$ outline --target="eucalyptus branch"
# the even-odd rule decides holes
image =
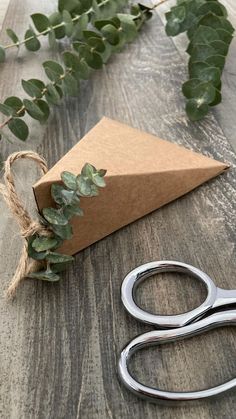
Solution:
[[[75,39],[80,39],[82,31],[93,18],[105,18],[110,15],[110,11],[112,7],[113,13],[122,9],[126,4],[128,0],[103,0],[99,2],[99,0],[88,0],[84,1],[78,0],[69,1],[59,0],[58,7],[58,11],[49,16],[49,17],[40,13],[31,14],[31,18],[36,30],[34,30],[31,26],[26,31],[24,40],[20,40],[16,34],[12,29],[8,28],[6,32],[8,36],[13,42],[10,44],[4,46],[0,45],[0,62],[4,62],[6,57],[6,50],[14,47],[18,48],[23,44],[29,51],[36,51],[40,49],[41,45],[38,38],[48,35],[49,45],[54,48],[57,39],[61,39],[66,36]]]
[[[85,198],[97,196],[99,192],[99,188],[105,187],[105,183],[104,178],[106,171],[102,169],[98,170],[87,162],[79,175],[68,172],[62,172],[61,177],[61,183],[53,183],[51,187],[51,196],[54,203],[54,208],[44,208],[40,214],[40,221],[46,228],[50,234],[48,236],[36,234],[28,238],[28,256],[33,259],[40,262],[43,268],[39,271],[28,274],[28,277],[43,280],[54,282],[60,279],[60,273],[67,268],[69,263],[73,261],[74,257],[54,251],[62,246],[64,240],[70,240],[73,236],[73,232],[70,220],[76,216],[83,216],[83,211],[81,207],[81,197]]]
[[[108,60],[112,53],[119,51],[123,48],[125,44],[134,40],[138,34],[139,30],[146,20],[151,17],[151,12],[150,8],[139,5],[134,5],[131,9],[131,14],[118,14],[109,19],[93,20],[94,30],[83,30],[82,34],[83,38],[79,41],[77,40],[72,43],[73,51],[65,51],[62,55],[64,65],[58,63],[50,60],[43,63],[44,70],[50,82],[46,84],[42,81],[37,79],[22,80],[22,86],[24,90],[30,98],[21,99],[15,96],[9,97],[0,106],[0,110],[7,118],[0,126],[0,133],[4,134],[3,128],[8,127],[13,134],[22,141],[26,140],[29,134],[29,128],[25,121],[22,119],[26,113],[42,123],[46,122],[50,114],[50,106],[59,104],[64,94],[72,96],[77,95],[79,83],[81,79],[88,79],[92,71],[101,68]]]
[[[233,38],[234,29],[227,17],[227,9],[217,0],[177,0],[177,5],[171,8],[170,12],[166,13],[167,24],[166,25],[166,33],[170,36],[175,36],[185,31],[190,41],[186,52],[190,55],[188,67],[189,80],[183,84],[182,89],[183,93],[187,100],[186,105],[186,111],[189,118],[194,121],[201,119],[207,114],[210,108],[221,102],[221,78],[230,44]]]

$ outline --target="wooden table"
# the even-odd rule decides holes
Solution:
[[[49,124],[45,127],[32,123],[30,140],[25,145],[17,140],[10,144],[2,142],[2,152],[6,158],[10,152],[26,148],[37,150],[45,156],[51,166],[97,122],[103,114],[231,164],[229,172],[204,185],[193,192],[123,229],[78,254],[72,267],[58,284],[47,284],[30,280],[24,282],[18,291],[16,300],[11,304],[4,299],[3,293],[17,265],[21,247],[17,227],[1,199],[0,246],[1,299],[0,306],[1,330],[0,363],[1,367],[0,418],[5,419],[106,419],[146,418],[183,419],[235,418],[236,402],[235,391],[219,400],[172,408],[156,405],[138,399],[119,385],[116,372],[118,354],[125,343],[137,334],[150,329],[138,323],[125,313],[120,300],[120,284],[125,274],[139,264],[156,259],[175,259],[188,262],[201,268],[214,278],[220,287],[236,288],[235,231],[235,172],[236,128],[235,107],[236,67],[235,63],[236,43],[234,39],[224,75],[224,102],[201,122],[193,124],[186,118],[183,99],[180,92],[181,84],[186,78],[185,36],[171,40],[164,34],[163,15],[168,6],[163,5],[143,30],[138,39],[119,55],[114,56],[104,69],[95,73],[90,80],[82,85],[79,97],[66,99],[59,107],[55,107]],[[236,346],[236,330],[232,327],[218,329],[188,340],[144,351],[135,358],[133,368],[142,380],[150,384],[177,390],[197,389],[215,385],[236,376],[235,350]],[[204,299],[204,289],[194,280],[169,276],[154,278],[141,287],[139,300],[146,308],[163,313],[177,313],[194,307]],[[27,53],[23,47],[19,54],[11,52],[5,65],[1,67],[1,98],[15,94],[23,95],[19,80],[42,76],[41,63],[48,57],[58,57],[57,53],[51,53],[46,44],[39,53]],[[56,2],[29,0],[22,2],[11,0],[3,25],[1,44],[6,42],[5,29],[10,26],[22,37],[29,22],[29,14],[40,11],[46,13],[54,11]],[[33,165],[21,163],[15,169],[18,187],[27,206],[33,207],[31,184],[37,179],[37,172]],[[233,0],[226,0],[232,20],[236,25],[236,8]]]

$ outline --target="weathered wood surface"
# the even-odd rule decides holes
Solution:
[[[27,281],[22,285],[13,304],[4,301],[3,294],[17,263],[20,252],[21,242],[17,235],[17,228],[1,199],[0,248],[1,297],[0,308],[1,327],[0,362],[0,417],[4,419],[68,419],[141,418],[188,419],[235,418],[236,398],[235,391],[221,399],[173,408],[155,405],[138,399],[119,385],[116,372],[118,355],[125,343],[137,334],[150,329],[130,318],[122,307],[119,293],[121,281],[126,273],[139,264],[156,259],[176,259],[191,263],[201,268],[214,278],[220,287],[236,288],[235,231],[235,155],[221,128],[229,116],[221,117],[217,111],[198,124],[192,124],[187,120],[179,87],[186,77],[186,68],[181,48],[165,35],[162,21],[156,13],[154,18],[144,29],[137,40],[82,86],[79,99],[69,99],[56,108],[46,128],[33,124],[31,139],[26,145],[16,141],[12,144],[2,143],[3,154],[25,148],[34,149],[44,154],[51,166],[58,159],[104,115],[114,118],[232,164],[230,171],[175,202],[125,228],[78,254],[74,264],[59,284],[52,285]],[[135,359],[134,369],[143,381],[165,388],[182,390],[204,388],[215,385],[236,376],[235,352],[236,346],[236,330],[232,327],[218,329],[188,340],[145,351]],[[146,308],[164,313],[177,313],[194,307],[204,299],[204,289],[194,280],[169,276],[154,278],[141,287],[139,299]],[[52,55],[46,46],[39,54],[26,53],[23,48],[16,60],[12,52],[7,64],[1,67],[1,98],[20,92],[20,79],[40,75],[40,62]],[[34,11],[48,12],[54,9],[55,2],[28,0],[22,2],[12,0],[3,27],[14,27],[21,36],[28,23],[28,15]],[[31,202],[30,187],[37,175],[34,166],[23,163],[15,169],[19,189],[27,205]],[[235,117],[230,123],[232,132],[235,127]],[[5,36],[2,32],[1,43]]]

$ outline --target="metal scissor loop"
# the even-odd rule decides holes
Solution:
[[[236,307],[236,290],[225,290],[217,287],[209,276],[200,270],[190,265],[181,262],[171,261],[159,261],[148,263],[137,268],[130,272],[125,278],[122,284],[121,291],[121,299],[127,311],[139,321],[151,324],[161,329],[142,334],[134,339],[125,347],[121,353],[118,366],[119,377],[126,387],[137,395],[155,401],[187,401],[208,398],[224,392],[236,386],[236,378],[218,386],[209,389],[190,392],[177,392],[160,390],[156,388],[149,387],[137,381],[130,372],[128,367],[130,359],[134,353],[143,348],[190,337],[216,327],[232,324],[236,324],[236,310],[232,309],[234,304]],[[153,275],[161,272],[179,272],[191,275],[202,281],[205,285],[207,289],[207,296],[204,302],[197,308],[186,313],[173,316],[164,316],[149,313],[139,307],[135,301],[135,291],[140,282]]]

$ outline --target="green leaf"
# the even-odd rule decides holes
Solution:
[[[10,116],[14,114],[14,109],[6,104],[4,103],[5,104],[0,104],[0,113],[1,111],[4,115],[9,116]]]
[[[193,98],[195,93],[195,88],[202,82],[197,78],[191,78],[191,79],[185,82],[182,86],[182,91],[185,97],[188,98]]]
[[[51,195],[55,202],[62,206],[74,203],[78,204],[79,202],[79,198],[76,194],[75,191],[66,189],[62,186],[64,185],[54,183],[51,187]]]
[[[44,208],[42,211],[44,217],[50,224],[64,226],[68,223],[68,221],[64,215],[58,210],[53,208]]]
[[[70,189],[74,191],[76,191],[78,186],[77,183],[77,176],[72,173],[67,171],[63,171],[61,174],[61,178],[64,184]]]
[[[49,104],[57,105],[60,101],[61,97],[61,94],[59,93],[57,88],[51,83],[46,86],[47,90],[47,92],[45,94],[45,98]]]
[[[219,39],[228,44],[230,44],[233,38],[232,34],[224,29],[218,28],[220,29],[216,29],[216,31],[219,37]]]
[[[216,15],[219,16],[227,16],[227,12],[224,6],[216,1],[207,1],[206,3],[201,5],[198,9],[197,11],[197,15],[205,15],[209,12],[211,12]]]
[[[72,238],[73,234],[72,226],[68,223],[68,224],[64,226],[58,225],[53,225],[51,226],[54,233],[59,237],[64,240],[68,240]]]
[[[65,63],[66,67],[70,68],[74,71],[77,72],[79,68],[80,64],[80,60],[77,54],[73,53],[69,51],[65,51],[62,55],[64,63]]]
[[[88,15],[85,13],[79,17],[79,18],[77,22],[74,26],[73,32],[72,34],[72,38],[75,40],[82,40],[83,38],[83,31],[87,28],[89,20]]]
[[[186,112],[188,116],[191,121],[197,121],[201,119],[208,113],[209,109],[209,105],[205,103],[204,103],[200,105],[197,99],[191,99],[187,101],[186,106]]]
[[[75,204],[73,205],[67,205],[64,209],[64,214],[67,219],[71,219],[74,216],[83,216],[84,214],[83,210],[77,205]]]
[[[119,42],[120,38],[118,30],[113,26],[113,25],[109,24],[104,26],[101,28],[101,31],[103,35],[106,39],[111,45],[117,45]]]
[[[89,77],[92,70],[90,68],[87,64],[84,59],[81,59],[80,64],[79,62],[79,67],[77,71],[78,77],[82,79],[87,80]]]
[[[0,63],[4,62],[5,61],[6,55],[4,47],[0,45]]]
[[[51,49],[55,49],[57,48],[57,44],[56,39],[55,31],[51,28],[49,32],[48,33],[48,42]]]
[[[56,282],[60,280],[60,276],[55,273],[51,271],[50,272],[46,271],[38,271],[40,272],[36,272],[28,274],[27,273],[27,277],[33,279],[37,279],[50,282]]]
[[[38,99],[37,102],[37,104],[41,111],[43,115],[43,116],[40,120],[41,123],[43,123],[47,121],[49,117],[50,113],[50,110],[48,105],[47,102],[41,99]]]
[[[191,57],[193,61],[205,61],[209,56],[213,55],[217,55],[217,52],[213,46],[206,44],[198,44],[194,46],[191,52]]]
[[[220,55],[212,55],[206,59],[206,63],[210,65],[211,66],[217,67],[222,71],[224,67],[225,63],[225,57]]]
[[[88,45],[95,49],[95,51],[100,52],[98,53],[103,53],[105,50],[105,45],[103,40],[95,37],[91,37],[88,41]]]
[[[21,82],[24,90],[28,95],[32,97],[41,98],[42,96],[42,89],[39,88],[35,83],[30,80],[27,81],[23,80]]]
[[[215,89],[211,82],[204,82],[200,84],[194,89],[194,96],[200,105],[202,103],[206,103],[208,104],[212,102],[215,98]]]
[[[34,52],[40,49],[41,44],[40,43],[40,42],[36,36],[35,32],[31,29],[28,29],[25,34],[25,46],[29,51],[33,51]]]
[[[213,102],[212,102],[208,105],[212,107],[213,106],[219,105],[217,104],[221,103],[222,98],[220,90],[216,89],[215,100],[214,98]]]
[[[203,62],[197,62],[191,66],[190,73],[190,77],[199,79],[202,81],[210,81],[214,84],[213,85],[217,87],[219,85],[221,76],[221,72],[218,68],[209,66],[207,63]]]
[[[65,32],[66,36],[70,37],[72,35],[74,28],[74,24],[72,20],[71,14],[66,10],[64,10],[62,14],[63,20],[65,23]]]
[[[109,19],[104,19],[100,20],[96,20],[94,23],[95,28],[97,28],[100,32],[102,28],[107,25],[111,25],[118,29],[120,26],[120,21],[118,18],[117,21],[115,21],[111,19],[107,20]]]
[[[33,22],[35,27],[39,33],[45,32],[46,31],[47,33],[47,28],[48,30],[50,26],[50,22],[47,16],[40,13],[36,13],[31,15],[31,18]]]
[[[210,27],[211,26],[206,26],[200,25],[196,30],[194,33],[192,40],[192,42],[196,44],[197,43],[199,44],[203,43],[208,43],[215,40],[220,39],[220,37],[216,30],[215,29]]]
[[[72,12],[78,5],[78,1],[76,0],[59,0],[58,3],[58,10],[61,12],[63,12],[63,10],[68,10],[66,11]]]
[[[41,236],[37,237],[33,240],[32,245],[33,249],[34,249],[38,252],[43,252],[54,248],[58,246],[59,242],[56,238],[50,237],[46,237]]]
[[[35,260],[44,260],[46,255],[46,252],[38,252],[32,247],[32,243],[33,243],[36,237],[37,236],[31,236],[28,240],[28,255],[29,257],[34,259]]]
[[[96,172],[96,168],[92,165],[90,163],[86,163],[83,167],[81,171],[81,175],[82,175],[91,179],[93,178],[93,176]]]
[[[117,16],[119,18],[120,22],[120,29],[123,33],[127,42],[131,42],[136,38],[138,31],[137,33],[137,28],[132,16],[128,14],[124,14],[118,13]]]
[[[29,132],[28,127],[24,121],[18,118],[14,118],[9,121],[8,126],[11,132],[19,139],[23,141],[25,141],[27,138],[29,134]]]
[[[47,260],[51,263],[60,263],[73,262],[74,259],[73,256],[66,255],[54,252],[49,252],[46,257]]]
[[[4,101],[4,105],[6,105],[8,107],[12,108],[13,112],[12,114],[14,115],[18,112],[20,111],[23,106],[23,102],[19,98],[14,96],[10,96]],[[24,115],[24,111],[21,111],[19,114],[19,116],[23,116]]]
[[[57,12],[55,12],[49,16],[49,18],[50,26],[53,27],[56,39],[61,39],[65,37],[65,27],[61,13]],[[60,25],[62,26],[59,26]],[[60,27],[57,27],[58,26]]]
[[[168,36],[176,36],[180,31],[181,26],[180,25],[184,20],[186,16],[186,11],[184,6],[180,5],[179,6],[171,8],[171,11],[165,14],[167,22],[165,29]]]
[[[94,69],[98,69],[102,68],[103,64],[102,58],[101,55],[94,51],[88,46],[86,45],[82,45],[80,49],[80,53],[83,58],[84,58],[89,67],[93,68]]]
[[[93,177],[93,181],[96,186],[101,187],[102,187],[102,188],[106,186],[106,184],[104,178],[99,176],[99,174],[95,174]]]
[[[79,191],[82,196],[90,196],[91,192],[91,185],[90,181],[86,180],[83,176],[79,175],[78,174],[77,181]]]
[[[233,26],[232,25],[228,20],[223,17],[221,17],[217,16],[211,12],[208,13],[200,19],[199,24],[200,25],[209,26],[215,29],[219,29],[220,28],[225,30],[232,34],[233,34],[234,30]]]
[[[48,60],[43,63],[43,67],[45,68],[47,67],[51,69],[56,73],[59,75],[63,75],[64,74],[64,70],[62,66],[57,62],[56,61]]]
[[[211,42],[210,41],[210,45],[214,48],[218,55],[226,56],[228,52],[229,46],[229,45],[224,42],[220,40],[216,40]]]
[[[24,105],[28,114],[33,118],[37,120],[41,120],[44,119],[44,115],[39,106],[34,102],[30,100],[26,99],[24,99],[23,102]]]
[[[63,86],[65,93],[69,95],[70,96],[76,96],[78,93],[78,83],[76,79],[70,74],[69,73],[64,77],[63,82]]]
[[[18,44],[19,40],[18,36],[15,33],[12,29],[8,28],[7,27],[6,32],[9,37],[13,42],[14,44]],[[19,47],[19,45],[15,45],[18,47]]]

